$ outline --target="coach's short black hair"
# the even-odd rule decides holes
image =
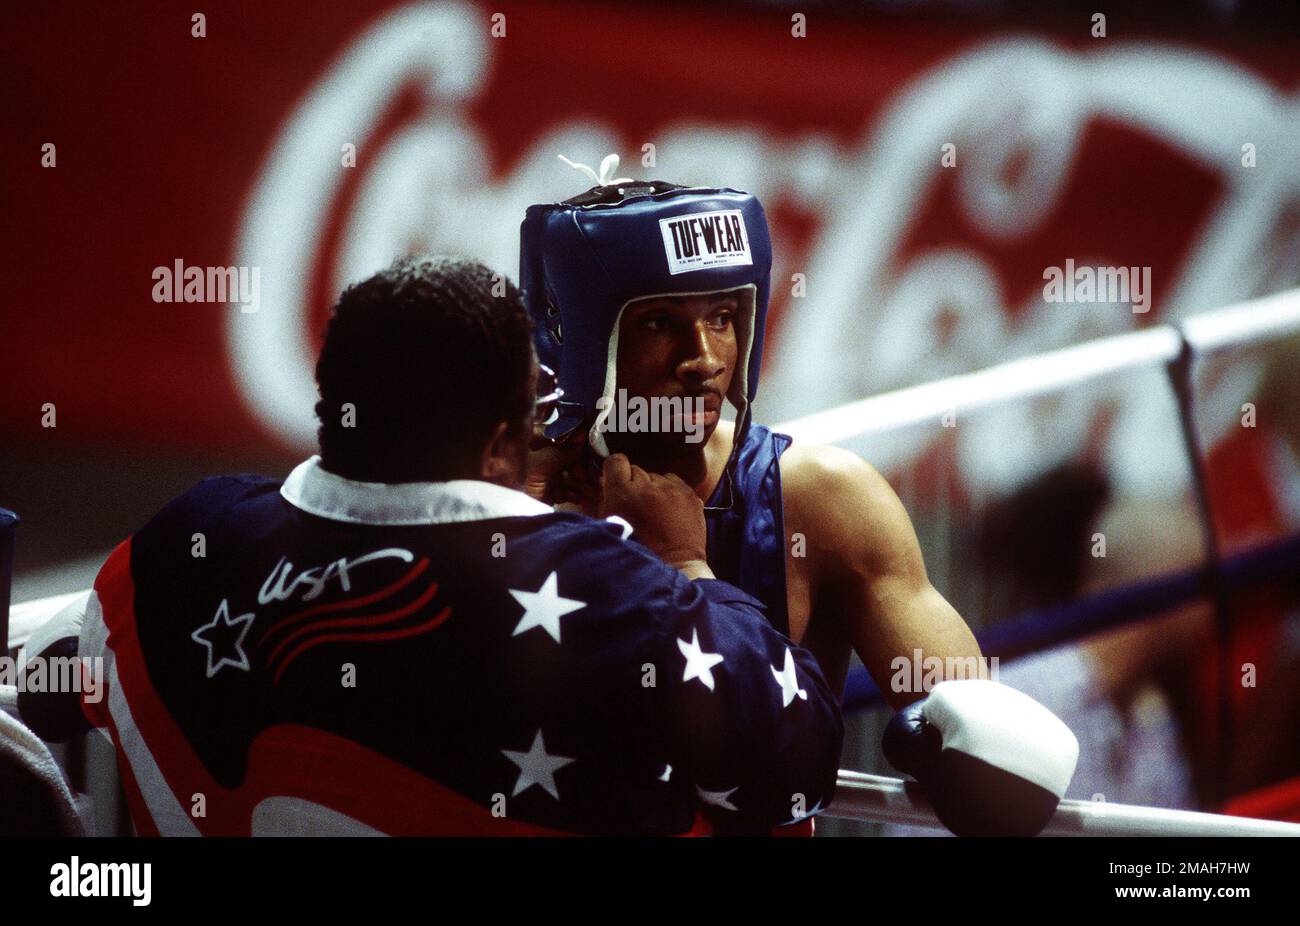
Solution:
[[[480,452],[499,422],[523,424],[532,404],[532,325],[518,288],[477,261],[447,257],[402,258],[387,269],[346,289],[334,307],[316,369],[320,452],[325,469],[347,478],[372,482],[440,481],[473,477]]]

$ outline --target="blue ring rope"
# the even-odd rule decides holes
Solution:
[[[977,631],[976,636],[984,655],[1010,658],[1044,650],[1099,632],[1138,621],[1208,594],[1204,566],[1199,564],[1191,568],[1100,592],[1054,607],[1031,610]],[[1222,579],[1228,591],[1288,578],[1300,578],[1300,534],[1293,534],[1223,560]],[[846,711],[866,709],[884,704],[882,694],[866,669],[858,665],[848,673],[842,705]]]

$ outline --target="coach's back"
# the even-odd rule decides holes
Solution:
[[[81,655],[106,658],[108,697],[85,706],[89,718],[114,736],[136,829],[161,834],[683,832],[708,824],[696,811],[707,807],[722,826],[758,829],[792,819],[793,794],[803,794],[808,808],[829,797],[840,740],[836,703],[811,658],[769,629],[754,601],[724,582],[687,580],[646,551],[618,525],[553,511],[519,492],[470,480],[382,487],[340,479],[312,459],[281,483],[256,476],[210,478],[172,503],[113,553],[98,577],[81,632]],[[800,693],[786,705],[773,669],[782,669],[789,648]],[[683,681],[695,644],[708,666],[704,676]]]
[[[24,692],[18,704],[25,720],[45,738],[62,739],[95,725],[113,738],[136,830],[162,834],[354,833],[437,834],[761,832],[814,812],[832,798],[842,733],[838,704],[812,657],[769,626],[756,599],[712,577],[701,501],[681,480],[656,476],[611,456],[603,479],[607,508],[626,520],[602,521],[555,511],[522,492],[529,448],[561,394],[542,381],[520,293],[479,263],[449,258],[406,259],[345,291],[334,310],[317,366],[320,452],[281,481],[253,475],[210,478],[173,501],[111,554],[89,598],[63,611],[28,643],[34,658],[81,655],[104,681],[89,692]]]

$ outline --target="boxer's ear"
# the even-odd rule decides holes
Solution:
[[[478,469],[478,479],[517,489],[521,487],[526,474],[529,434],[519,432],[519,428],[511,428],[508,422],[498,422],[481,452]]]
[[[500,477],[505,474],[505,461],[503,456],[505,437],[509,427],[505,421],[498,423],[481,451],[479,466],[479,477],[489,480]]]

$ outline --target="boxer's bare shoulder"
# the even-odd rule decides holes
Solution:
[[[780,459],[787,542],[787,590],[792,638],[812,649],[833,683],[840,684],[847,669],[848,651],[854,648],[879,685],[894,657],[917,647],[928,653],[978,655],[979,649],[965,623],[930,583],[917,537],[905,508],[886,479],[858,455],[837,447],[793,444]],[[891,702],[896,708],[909,701],[909,695],[889,692]]]
[[[787,533],[802,535],[803,544],[820,580],[832,580],[853,575],[865,578],[867,573],[888,574],[924,583],[925,571],[910,519],[892,487],[876,469],[856,454],[835,446],[793,444],[782,456],[780,464]]]

